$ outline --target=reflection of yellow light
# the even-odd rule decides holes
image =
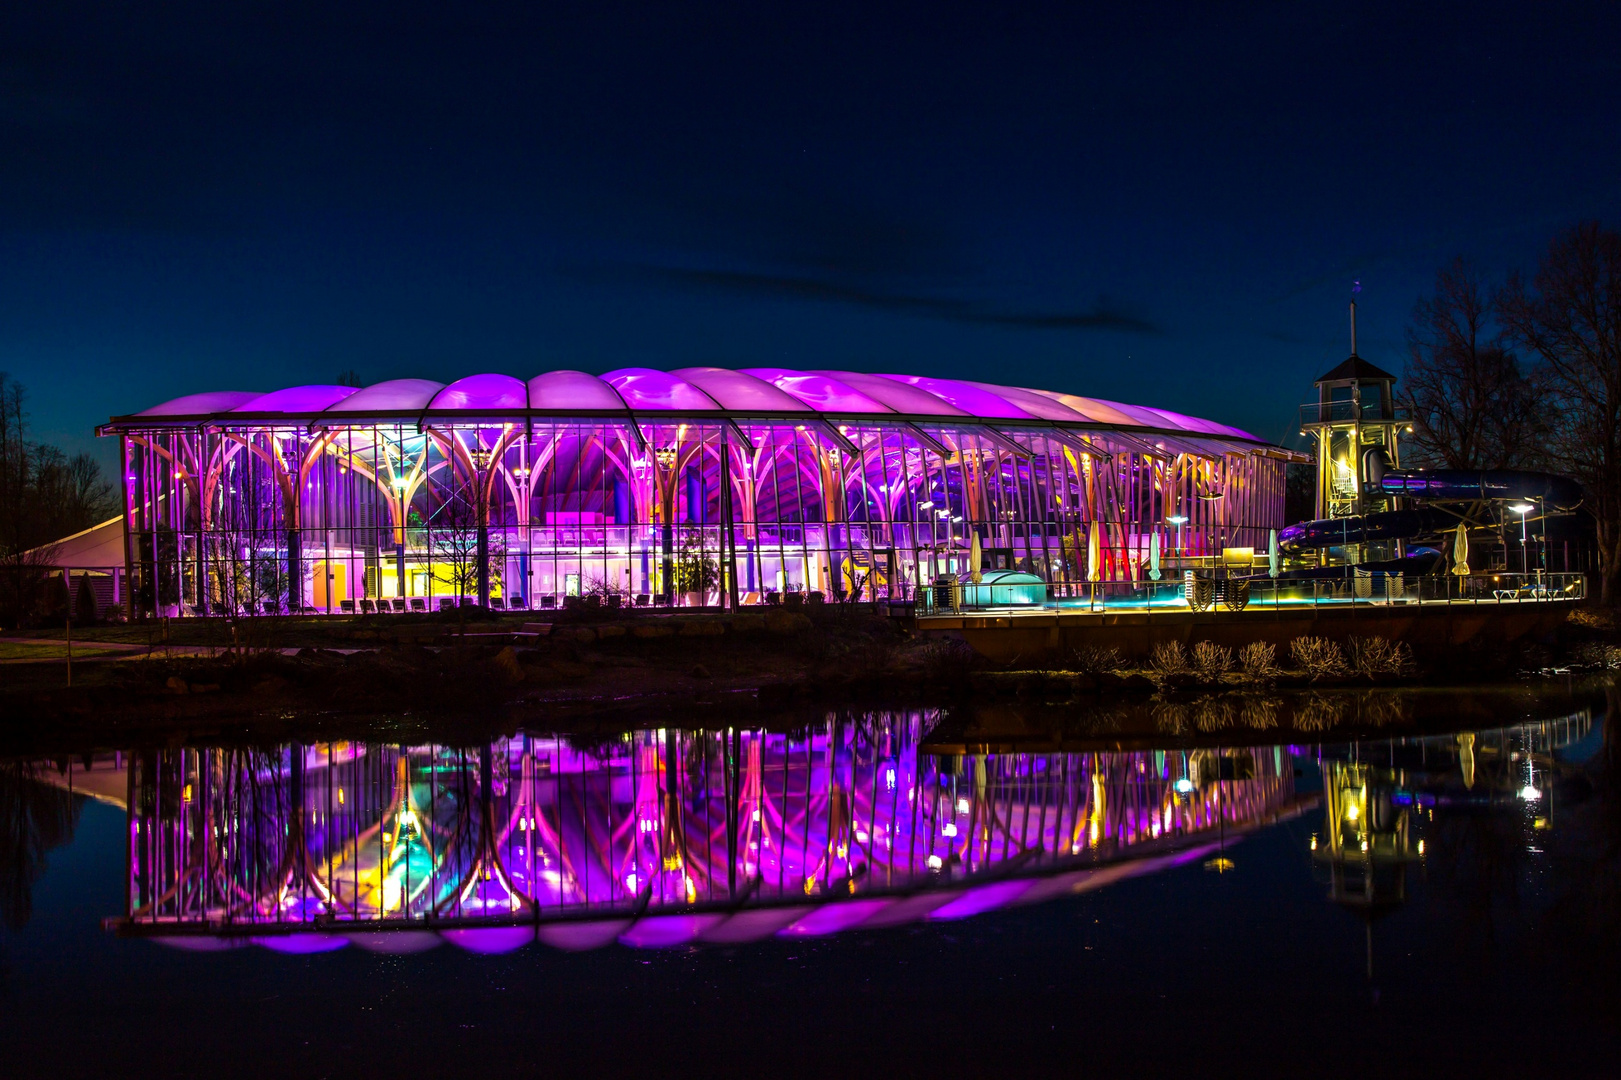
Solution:
[[[1219,873],[1224,873],[1235,869],[1236,865],[1233,861],[1225,857],[1220,857],[1206,861],[1203,865],[1207,871],[1213,871]]]
[[[695,884],[692,879],[689,877],[685,879],[685,890],[687,902],[691,903],[696,901],[696,889]]]
[[[1425,852],[1425,840],[1420,839],[1417,844],[1417,853],[1422,856]]]
[[[814,877],[807,877],[804,882],[803,887],[805,894],[809,895],[813,893],[815,888],[816,883]]]
[[[1532,823],[1534,829],[1545,829],[1549,826],[1546,818],[1535,818]]]
[[[188,802],[192,801],[192,785],[188,783],[184,785],[183,794],[183,801]]]
[[[847,857],[848,851],[847,845],[841,844],[835,847],[835,856],[840,859],[844,859]]]
[[[338,801],[339,805],[344,805],[344,801],[345,797],[343,788],[338,788]]]
[[[941,859],[938,855],[930,855],[927,859],[927,865],[932,870],[939,870],[943,864]]]
[[[1348,803],[1345,810],[1344,815],[1346,819],[1353,822],[1357,820],[1359,815],[1359,807],[1354,803]]]
[[[1318,848],[1318,839],[1314,834],[1310,840],[1310,849],[1314,851]]]
[[[1366,852],[1369,848],[1369,842],[1365,839],[1360,842],[1360,851]]]

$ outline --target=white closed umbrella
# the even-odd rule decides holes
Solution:
[[[1161,548],[1159,531],[1155,529],[1151,534],[1149,555],[1151,580],[1156,581],[1161,580]]]
[[[1280,572],[1281,558],[1279,546],[1278,529],[1272,528],[1270,534],[1268,557],[1269,569],[1269,576],[1274,579],[1278,577]]]
[[[1468,561],[1468,538],[1464,523],[1460,522],[1457,527],[1455,534],[1451,572],[1458,577],[1467,576],[1470,572]]]
[[[972,583],[977,584],[982,581],[982,549],[977,530],[973,530],[969,556],[969,576]]]
[[[1087,557],[1088,580],[1095,581],[1099,580],[1100,560],[1100,543],[1099,524],[1094,521],[1089,525]]]

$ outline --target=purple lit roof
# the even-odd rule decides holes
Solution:
[[[421,411],[427,409],[436,394],[445,387],[442,383],[421,379],[396,379],[373,384],[329,407],[327,411],[336,413],[393,412]]]
[[[216,391],[183,396],[144,410],[136,415],[153,417],[206,415],[231,411],[243,403],[262,396],[259,392],[235,391]]]
[[[1000,394],[985,388],[981,385],[957,380],[905,375],[882,375],[879,377],[923,389],[960,410],[963,414],[986,418],[1032,419],[1031,414],[1016,406]]]
[[[746,372],[709,367],[678,369],[672,372],[696,386],[729,411],[770,413],[777,412],[801,412],[812,411],[801,401],[771,383]]]
[[[512,927],[481,927],[446,929],[441,932],[443,937],[454,945],[470,952],[485,954],[499,954],[513,951],[535,940],[534,928],[526,926]]]
[[[614,411],[626,409],[626,404],[614,388],[592,374],[571,370],[558,370],[536,376],[528,381],[528,397],[531,408],[539,410],[551,409],[558,410]]]
[[[464,377],[449,384],[433,398],[429,408],[451,410],[522,410],[528,408],[528,388],[524,382],[511,376],[500,374],[479,374]]]
[[[741,417],[809,413],[838,418],[899,415],[917,418],[973,418],[1024,422],[1039,420],[1264,441],[1240,429],[1171,411],[1040,389],[996,385],[984,382],[910,375],[759,367],[736,370],[693,366],[668,372],[645,368],[622,368],[599,376],[572,370],[548,371],[525,381],[503,374],[473,374],[446,385],[423,379],[395,379],[360,389],[322,385],[293,387],[262,394],[234,390],[190,395],[149,408],[136,417],[187,419],[233,412],[302,416],[448,412],[496,414],[518,412],[601,413],[732,413]],[[138,428],[125,418],[113,422],[115,427]]]
[[[325,410],[358,392],[358,388],[346,386],[326,385],[308,385],[287,388],[260,395],[234,408],[232,412],[255,413],[276,413],[302,415]]]
[[[823,370],[815,373],[831,377],[872,398],[897,413],[931,416],[964,416],[969,415],[935,395],[917,387],[880,376],[863,373]]]
[[[624,368],[604,374],[601,378],[615,388],[631,409],[650,411],[715,411],[721,407],[696,386],[673,374],[646,368]]]
[[[799,400],[814,410],[826,413],[882,414],[894,411],[873,398],[855,389],[845,382],[828,374],[777,368],[751,368],[744,371],[768,382]]]

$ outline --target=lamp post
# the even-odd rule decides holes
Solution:
[[[1183,527],[1189,520],[1187,516],[1183,515],[1172,515],[1165,518],[1168,523],[1176,526],[1177,530],[1177,551],[1179,558],[1185,557],[1185,550],[1183,544]]]
[[[1518,503],[1508,508],[1521,516],[1522,528],[1522,573],[1527,576],[1529,575],[1528,531],[1527,516],[1534,507],[1528,503]]]

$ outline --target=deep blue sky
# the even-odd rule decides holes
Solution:
[[[1621,9],[1615,5],[1387,4],[1124,5],[1099,10],[879,5],[525,5],[469,16],[457,5],[91,4],[63,1],[0,7],[0,366],[29,385],[38,435],[82,449],[95,422],[185,393],[327,381],[351,367],[365,380],[572,367],[772,364],[934,373],[1068,390],[1192,411],[1281,439],[1312,378],[1346,354],[1349,283],[1362,280],[1362,354],[1397,368],[1407,314],[1442,262],[1461,252],[1491,272],[1532,265],[1551,232],[1586,216],[1621,224]]]

